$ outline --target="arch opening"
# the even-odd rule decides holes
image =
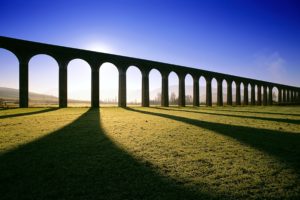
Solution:
[[[212,105],[217,104],[217,82],[216,78],[212,78],[211,82],[212,92],[212,104],[214,104]]]
[[[272,94],[272,102],[278,104],[279,102],[279,91],[277,87],[273,87],[272,92],[271,90]]]
[[[129,105],[136,106],[141,104],[141,100],[142,84],[142,77],[141,72],[139,68],[135,66],[129,66],[129,67],[126,72],[126,91],[127,99],[126,97],[127,105]]]
[[[185,101],[186,105],[193,105],[193,79],[191,75],[189,74],[187,74],[185,78]]]
[[[178,75],[174,72],[172,71],[169,75],[168,82],[169,80],[169,105],[178,105],[179,86],[179,80]]]
[[[257,95],[258,91],[258,87],[255,83],[254,87],[255,95],[255,106],[257,104],[258,100],[258,93]]]
[[[91,98],[91,69],[89,64],[85,61],[81,59],[74,59],[69,62],[67,67],[68,69],[68,75],[67,79],[68,87],[68,105],[71,107],[88,107],[90,106]]]
[[[248,105],[251,105],[251,85],[249,84],[247,84],[248,94]]]
[[[0,60],[1,64],[0,73],[0,107],[18,107],[19,105],[19,61],[15,54],[12,52],[6,49],[2,48],[0,48]]]
[[[245,86],[243,82],[241,82],[240,85],[240,93],[241,101],[241,105],[244,105],[244,90]]]
[[[226,80],[224,79],[223,78],[222,85],[222,94],[223,104],[226,105],[227,103],[227,94],[228,96],[227,92],[228,84]]]
[[[48,55],[43,54],[39,54],[32,57],[29,62],[29,107],[54,107],[58,106],[58,73],[59,69],[57,61],[52,57]]]
[[[158,106],[161,105],[161,101],[162,81],[162,77],[160,72],[156,69],[152,69],[149,73],[149,95],[150,105]]]
[[[116,66],[114,64],[106,62],[101,65],[99,70],[100,84],[99,90],[100,96],[100,105],[104,107],[105,106],[117,106],[118,104],[118,70]]]
[[[199,90],[200,102],[200,107],[201,105],[205,106],[206,104],[206,80],[204,76],[201,76],[199,80],[199,88],[200,92]]]
[[[232,81],[232,101],[233,105],[237,105],[237,101],[236,86],[236,82],[234,81]]]

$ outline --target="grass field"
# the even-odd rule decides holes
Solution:
[[[125,109],[113,107],[108,107],[99,109],[79,108],[60,109],[56,108],[37,108],[0,110],[0,199],[296,199],[300,197],[300,107],[250,107],[244,107],[180,108],[176,107],[164,108],[158,107],[148,108],[134,107]]]

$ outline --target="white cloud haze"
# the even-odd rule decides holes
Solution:
[[[262,75],[261,79],[266,80],[268,80],[274,82],[285,82],[286,80],[287,75],[286,66],[287,61],[276,51],[269,53],[265,51],[262,51],[254,55],[254,59],[255,69],[260,71],[257,73]]]

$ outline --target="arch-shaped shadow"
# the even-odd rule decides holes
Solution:
[[[151,163],[138,160],[119,147],[110,140],[101,126],[100,114],[99,109],[90,109],[72,123],[44,137],[1,155],[0,158],[0,180],[1,184],[0,191],[2,199],[110,199],[209,199],[215,196],[214,194],[200,194],[180,185],[181,183],[165,176],[158,174]]]
[[[296,173],[300,176],[300,135],[294,133],[288,132],[284,132],[273,130],[258,128],[233,125],[212,122],[193,119],[174,115],[167,114],[127,108],[130,111],[162,117],[192,125],[209,130],[213,131],[216,133],[231,137],[243,143],[266,153],[276,158],[280,161],[288,165],[294,169]]]

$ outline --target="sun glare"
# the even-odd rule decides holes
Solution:
[[[112,49],[111,46],[108,45],[104,43],[98,42],[92,42],[88,44],[87,44],[85,48],[89,50],[94,51],[106,53],[112,53]]]

